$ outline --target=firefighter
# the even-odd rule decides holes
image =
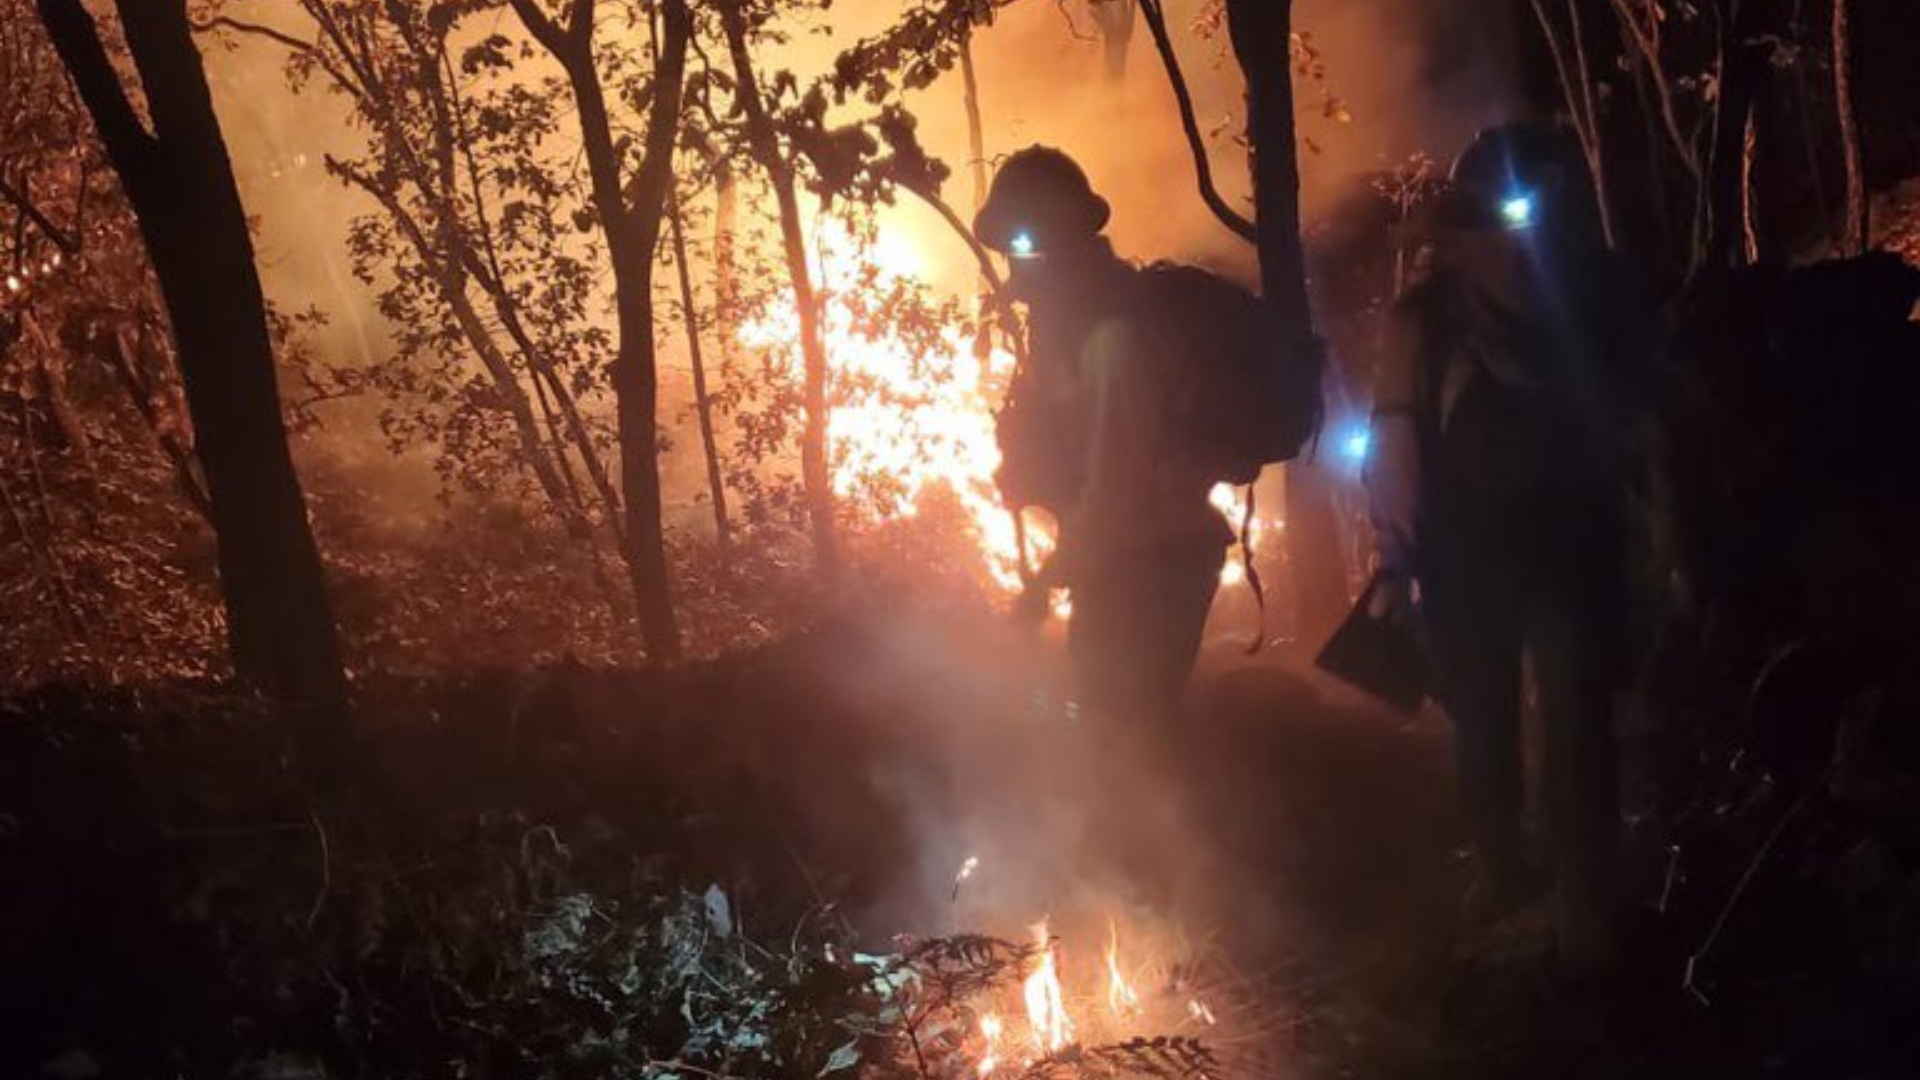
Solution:
[[[1025,609],[1040,613],[1054,588],[1066,588],[1071,604],[1067,646],[1083,711],[1141,730],[1162,729],[1179,712],[1232,533],[1208,499],[1213,478],[1182,438],[1172,410],[1181,390],[1181,362],[1164,328],[1142,314],[1141,271],[1117,257],[1103,234],[1111,212],[1078,165],[1060,150],[1036,146],[1010,155],[999,169],[974,226],[980,242],[1009,259],[1008,291],[1028,310],[1030,353],[999,419],[1002,490],[1010,506],[1042,505],[1058,521],[1058,547],[1029,589]]]
[[[1560,957],[1575,968],[1600,962],[1606,950],[1620,821],[1611,710],[1624,673],[1628,491],[1651,365],[1649,307],[1603,238],[1590,178],[1575,145],[1557,128],[1518,122],[1484,132],[1462,153],[1435,211],[1429,275],[1398,299],[1386,319],[1367,486],[1378,542],[1374,617],[1416,621],[1429,645],[1436,698],[1455,726],[1457,777],[1473,835],[1477,874],[1465,906],[1470,920],[1494,920],[1553,887]],[[1544,731],[1543,815],[1552,865],[1538,868],[1526,844],[1522,737],[1524,657]]]

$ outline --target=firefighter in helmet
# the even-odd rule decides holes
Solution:
[[[1197,655],[1231,532],[1209,502],[1210,477],[1179,436],[1171,404],[1178,395],[1179,363],[1163,329],[1142,316],[1138,269],[1118,258],[1103,233],[1111,212],[1075,161],[1057,149],[1036,146],[1012,154],[1001,164],[974,227],[979,241],[1010,260],[1009,292],[1028,309],[1030,357],[1015,379],[997,428],[1004,461],[999,481],[1009,507],[1041,506],[1055,516],[1059,531],[1057,548],[1030,587],[1027,609],[1043,612],[1046,593],[1063,586],[1071,599],[1068,648],[1085,711],[1151,729],[1176,715]]]
[[[1623,677],[1626,618],[1627,498],[1651,358],[1649,306],[1604,240],[1591,181],[1576,146],[1556,127],[1517,122],[1482,133],[1462,154],[1434,211],[1430,275],[1399,298],[1386,319],[1367,485],[1377,538],[1376,618],[1419,620],[1430,646],[1436,697],[1455,725],[1457,777],[1473,831],[1478,876],[1466,904],[1470,918],[1495,919],[1553,886],[1562,959],[1578,967],[1604,958],[1620,820],[1611,710]],[[1523,825],[1523,657],[1528,660],[1545,739],[1542,813],[1550,866],[1532,858]]]

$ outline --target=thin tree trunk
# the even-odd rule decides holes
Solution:
[[[801,442],[802,483],[811,522],[816,561],[821,576],[830,583],[838,577],[838,563],[834,504],[829,461],[828,360],[822,333],[818,300],[812,281],[793,171],[785,156],[763,99],[750,51],[741,0],[724,0],[719,9],[734,69],[738,97],[752,153],[768,176],[776,198],[784,257],[798,317],[803,358],[803,396],[805,419]]]
[[[664,217],[674,143],[677,139],[687,51],[692,31],[692,15],[684,0],[667,0],[662,7],[665,35],[656,68],[644,148],[630,205],[609,111],[593,53],[595,0],[572,0],[566,25],[555,23],[535,0],[512,0],[513,8],[531,33],[559,61],[575,99],[593,206],[607,244],[613,274],[618,337],[612,373],[621,451],[621,487],[627,527],[627,559],[646,648],[651,658],[667,662],[681,655],[680,631],[671,598],[658,448],[658,372],[652,289],[655,253]]]
[[[39,367],[43,392],[63,441],[88,473],[94,472],[92,442],[72,402],[65,374],[64,354],[50,335],[46,334],[29,310],[20,312],[20,323],[25,334],[35,343],[40,359]]]
[[[391,189],[345,164],[329,159],[328,165],[336,175],[370,195],[382,207],[421,260],[447,308],[503,404],[520,445],[522,460],[563,519],[576,519],[582,510],[559,472],[519,378],[475,308],[466,288],[468,276],[455,257],[442,257],[442,250],[460,251],[465,245],[456,237],[446,237],[437,245]]]
[[[972,47],[972,27],[960,41],[960,60],[969,147],[972,207],[976,215],[984,205],[987,196],[988,180],[981,105]],[[982,302],[978,311],[979,325],[974,335],[973,350],[982,382],[991,372],[992,324],[988,316],[987,305]]]
[[[1754,265],[1760,263],[1762,255],[1757,204],[1757,160],[1759,147],[1758,122],[1758,104],[1748,111],[1743,138],[1741,189],[1741,212],[1744,242],[1744,257],[1747,264]]]
[[[1570,29],[1564,42],[1543,0],[1531,0],[1531,6],[1556,69],[1568,115],[1578,137],[1593,180],[1601,217],[1602,230],[1609,247],[1616,243],[1604,163],[1604,148],[1579,10],[1574,0],[1568,0],[1567,11]]]
[[[1705,257],[1696,270],[1706,267],[1721,269],[1740,265],[1746,249],[1744,212],[1745,146],[1748,119],[1755,108],[1768,69],[1757,38],[1760,26],[1759,4],[1738,5],[1719,17],[1723,20],[1717,29],[1721,79],[1714,110],[1709,159],[1707,163]]]
[[[152,390],[140,374],[140,353],[132,330],[122,326],[115,331],[113,347],[107,351],[110,362],[132,402],[172,465],[185,498],[204,519],[211,520],[211,506],[204,484],[196,470],[194,454],[165,424],[154,402]]]
[[[672,245],[685,322],[697,417],[701,438],[718,544],[723,552],[730,549],[732,538],[721,459],[715,431],[712,402],[709,395],[696,302],[684,234],[684,221],[677,195],[669,195],[668,211]]]
[[[721,160],[715,164],[715,202],[713,258],[714,322],[723,376],[733,368],[737,346],[737,322],[739,298],[736,257],[736,227],[738,208],[738,184],[726,162]]]
[[[150,134],[131,104],[87,10],[79,0],[38,0],[43,20],[96,125],[136,213],[170,316],[199,456],[206,475],[233,658],[239,677],[288,704],[307,764],[324,772],[339,763],[347,742],[347,682],[322,568],[283,425],[271,340],[246,217],[183,0],[117,0],[116,5],[154,127]]]
[[[1263,296],[1303,348],[1317,348],[1308,299],[1300,221],[1298,152],[1295,134],[1291,54],[1291,0],[1228,0],[1227,9],[1232,45],[1248,87],[1248,132],[1252,155],[1257,240]],[[1301,635],[1316,635],[1338,623],[1350,601],[1339,527],[1328,476],[1310,462],[1296,461],[1285,466],[1287,528]]]
[[[1841,247],[1843,254],[1856,255],[1866,251],[1870,243],[1870,223],[1861,145],[1852,88],[1852,50],[1850,16],[1851,0],[1833,0],[1832,38],[1834,85],[1846,180],[1846,208]]]

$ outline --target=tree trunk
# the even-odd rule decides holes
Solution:
[[[39,354],[42,391],[67,450],[74,454],[83,468],[91,475],[94,471],[92,442],[73,404],[66,377],[64,351],[54,339],[43,330],[30,311],[23,310],[19,317],[24,335],[33,341]]]
[[[670,196],[669,210],[672,245],[685,322],[697,417],[702,444],[718,544],[724,553],[730,548],[732,537],[722,465],[715,432],[712,403],[708,388],[696,303],[684,234],[684,222],[677,196]]]
[[[592,203],[608,247],[613,274],[618,337],[612,373],[620,447],[622,500],[626,519],[627,559],[646,649],[652,660],[669,661],[681,655],[680,633],[671,597],[659,463],[657,356],[652,289],[655,253],[663,222],[674,143],[677,137],[687,49],[693,21],[685,0],[666,0],[661,11],[665,33],[658,53],[643,156],[634,180],[631,205],[622,175],[621,158],[593,52],[595,0],[574,0],[566,26],[555,24],[534,0],[512,0],[516,13],[563,68],[578,110],[583,154],[590,178]]]
[[[1610,247],[1617,245],[1606,163],[1604,132],[1601,125],[1581,15],[1576,0],[1567,0],[1568,37],[1563,40],[1543,0],[1531,0],[1531,7],[1546,43],[1561,87],[1563,100],[1570,121],[1578,138],[1592,178],[1604,237]]]
[[[1850,12],[1851,0],[1833,0],[1832,41],[1835,96],[1845,169],[1846,213],[1841,243],[1842,254],[1857,255],[1865,252],[1870,244],[1870,225],[1861,144],[1853,98]]]
[[[1757,42],[1761,25],[1759,4],[1747,4],[1725,15],[1718,42],[1721,77],[1706,173],[1706,247],[1702,266],[1721,270],[1741,265],[1746,251],[1745,218],[1746,136],[1748,120],[1756,106],[1768,68],[1762,45]]]
[[[713,279],[715,335],[719,345],[719,355],[723,376],[732,369],[737,347],[737,322],[739,299],[736,258],[736,227],[738,208],[738,186],[726,161],[715,162],[715,203],[713,261]]]
[[[283,425],[270,332],[246,218],[198,52],[192,41],[185,0],[117,0],[116,4],[154,127],[150,134],[135,113],[82,0],[38,0],[41,15],[96,124],[136,214],[167,306],[211,509],[232,654],[238,677],[287,704],[307,765],[329,771],[346,747],[347,683],[322,568]]]
[[[972,208],[976,215],[984,205],[987,196],[988,182],[982,113],[972,47],[972,27],[960,40],[960,61],[968,139]],[[983,385],[991,372],[992,350],[992,325],[987,302],[982,302],[977,312],[979,324],[974,336],[973,351]],[[983,295],[987,290],[984,279],[982,283]]]
[[[1232,45],[1248,87],[1248,133],[1252,156],[1256,235],[1263,295],[1304,348],[1317,348],[1308,301],[1300,223],[1298,153],[1295,135],[1291,53],[1291,0],[1228,0],[1227,9]],[[1350,600],[1330,479],[1322,469],[1304,460],[1286,465],[1286,523],[1301,638],[1316,637],[1339,622]]]
[[[768,176],[776,198],[785,261],[797,311],[804,367],[803,392],[805,419],[801,443],[802,482],[811,523],[817,566],[822,578],[831,583],[838,575],[838,561],[834,517],[835,511],[829,463],[828,361],[820,323],[818,302],[811,276],[793,170],[783,151],[761,95],[749,47],[745,14],[739,0],[724,0],[719,9],[735,73],[737,92],[752,154]]]

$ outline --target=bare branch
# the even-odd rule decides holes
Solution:
[[[1193,157],[1197,182],[1203,201],[1224,226],[1249,243],[1257,242],[1257,231],[1253,223],[1230,207],[1215,187],[1205,141],[1199,127],[1191,95],[1174,50],[1159,0],[1137,0],[1147,22],[1165,69],[1178,106],[1182,125]]]
[[[194,30],[201,33],[224,30],[247,36],[262,38],[273,42],[315,63],[342,90],[355,97],[365,96],[365,88],[334,64],[317,43],[304,40],[276,28],[221,15],[191,24]]]

